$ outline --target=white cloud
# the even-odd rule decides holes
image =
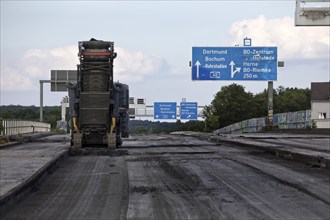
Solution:
[[[50,49],[32,49],[27,51],[23,56],[21,60],[21,66],[24,67],[25,72],[30,78],[48,79],[50,78],[50,69],[76,69],[76,65],[78,61],[77,52],[77,47],[73,46],[68,46],[66,47]]]
[[[166,60],[158,56],[151,55],[145,54],[141,52],[134,52],[126,50],[122,48],[114,48],[118,55],[114,62],[114,76],[115,80],[126,82],[138,82],[143,81],[145,76],[154,75],[163,70],[167,68]]]
[[[78,61],[76,53],[76,47],[72,46],[68,46],[66,47],[50,49],[31,49],[25,52],[23,56],[16,61],[11,63],[2,63],[1,68],[1,90],[6,91],[24,91],[37,90],[39,87],[39,80],[45,80],[50,78],[50,69],[76,69],[76,64]]]
[[[76,69],[76,65],[80,62],[77,56],[78,50],[77,46],[66,46],[66,47],[47,49],[31,49],[25,52],[23,56],[16,62],[12,64],[4,63],[1,66],[1,90],[6,91],[20,91],[37,90],[39,87],[39,80],[43,80],[50,79],[50,70],[55,69],[59,70],[64,69]],[[134,52],[126,50],[122,48],[114,48],[118,55],[114,62],[114,72],[116,81],[121,81],[125,83],[136,82],[140,82],[144,80],[145,76],[153,75],[167,68],[166,61],[161,57],[150,55],[140,52]]]
[[[6,91],[27,91],[33,89],[33,84],[31,79],[23,74],[19,74],[21,73],[17,71],[17,69],[12,68],[8,65],[2,64],[1,67],[1,90]]]
[[[329,27],[295,27],[293,18],[289,17],[285,17],[277,19],[266,19],[265,16],[261,15],[253,19],[241,20],[232,24],[229,31],[232,41],[231,45],[237,44],[242,45],[243,38],[248,37],[252,38],[252,46],[278,46],[278,56],[280,60],[293,59],[329,59],[330,33]]]
[[[186,66],[181,65],[181,66],[171,68],[169,72],[171,75],[180,76],[186,76],[188,71],[189,74],[189,67],[188,69],[186,64]]]

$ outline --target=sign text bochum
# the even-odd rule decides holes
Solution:
[[[154,119],[176,119],[177,115],[177,103],[175,102],[155,102],[154,105]]]
[[[277,47],[192,47],[192,80],[262,80],[273,81],[277,80]]]

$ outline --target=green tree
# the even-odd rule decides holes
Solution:
[[[8,110],[2,110],[4,111],[0,111],[0,118],[7,119],[11,119],[12,117],[12,113],[13,115],[12,111]]]
[[[252,117],[262,117],[267,115],[268,113],[268,91],[265,89],[264,91],[255,95],[253,99],[254,107],[255,111],[255,115]],[[275,96],[275,93],[274,94]]]
[[[219,128],[219,119],[217,115],[216,116],[214,108],[211,104],[210,106],[205,106],[203,110],[203,115],[205,119],[205,126],[204,130],[205,132],[209,132],[215,130]]]
[[[52,129],[55,129],[57,125],[57,121],[61,120],[61,112],[60,108],[49,108],[51,109],[46,109],[44,113],[44,122],[51,124]]]
[[[311,93],[310,89],[287,88],[286,88],[285,88],[281,85],[277,90],[276,88],[276,93],[274,96],[274,113],[290,112],[294,111],[307,110],[311,108]]]
[[[10,105],[8,106],[0,106],[0,118],[5,119],[30,120],[28,121],[39,121],[39,107],[33,106],[20,106]],[[61,108],[58,106],[52,106],[50,107],[44,107],[44,122],[52,124],[51,125],[53,130],[54,129],[55,129],[57,124],[57,120],[61,120]]]
[[[256,108],[253,102],[253,94],[245,92],[244,87],[240,85],[234,84],[230,84],[232,85],[222,87],[220,91],[216,94],[211,104],[214,109],[214,113],[218,118],[219,127],[223,127],[227,125],[253,117],[256,113]]]
[[[2,119],[0,117],[0,136],[1,134],[2,133],[4,129]]]
[[[213,130],[244,120],[257,117],[262,117],[267,115],[268,97],[268,91],[266,90],[255,95],[245,91],[243,86],[235,84],[230,84],[232,85],[222,87],[220,91],[215,96],[211,104],[204,109],[204,113],[206,126],[206,130]],[[304,110],[308,110],[311,106],[310,102],[311,98],[311,93],[310,89],[286,88],[280,86],[273,92],[274,102],[274,113],[288,112]]]

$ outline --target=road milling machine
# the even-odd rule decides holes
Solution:
[[[91,148],[102,147],[115,148],[122,145],[122,139],[129,136],[128,128],[129,114],[128,116],[129,102],[129,89],[128,85],[113,81],[113,62],[117,55],[114,51],[114,42],[96,40],[92,38],[91,40],[78,42],[79,51],[78,55],[80,63],[77,67],[77,83],[69,83],[68,87],[69,95],[70,122],[71,128],[71,145],[73,149],[81,149],[86,147]]]

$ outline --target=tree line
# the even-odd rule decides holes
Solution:
[[[254,94],[250,92],[246,92],[244,87],[235,83],[230,85],[222,87],[220,91],[216,93],[213,100],[210,105],[206,106],[204,110],[204,114],[206,123],[206,130],[211,131],[238,122],[248,119],[266,116],[268,112],[268,91],[266,90],[257,94]],[[311,108],[311,89],[285,88],[281,86],[273,91],[273,114],[280,113],[307,110]]]
[[[151,134],[168,133],[176,131],[192,131],[201,132],[205,130],[205,122],[203,121],[192,120],[187,122],[180,122],[182,121],[178,120],[175,122],[155,122],[147,120],[130,120],[129,123],[129,129],[131,134]]]
[[[252,118],[262,117],[267,115],[268,107],[268,94],[267,90],[256,94],[250,92],[246,92],[243,86],[234,83],[230,85],[222,87],[215,95],[210,105],[205,106],[203,113],[204,121],[194,121],[182,122],[178,120],[175,122],[158,122],[131,120],[129,124],[131,134],[143,134],[179,131],[200,131],[209,132],[237,122]],[[274,114],[278,113],[298,111],[303,110],[307,110],[311,108],[311,93],[310,89],[288,88],[281,86],[273,91]],[[39,121],[39,107],[33,106],[25,106],[12,105],[8,106],[0,106],[0,119],[15,119]],[[57,121],[61,120],[61,106],[46,106],[44,109],[44,122],[50,123],[54,130],[56,127]]]
[[[35,106],[27,106],[13,105],[10,105],[6,106],[0,106],[0,119],[11,119],[22,120],[35,121],[39,121],[40,119],[40,108]],[[51,124],[51,128],[55,130],[57,123],[57,121],[61,120],[61,107],[59,106],[47,106],[42,109],[44,109],[43,114],[43,122]]]

